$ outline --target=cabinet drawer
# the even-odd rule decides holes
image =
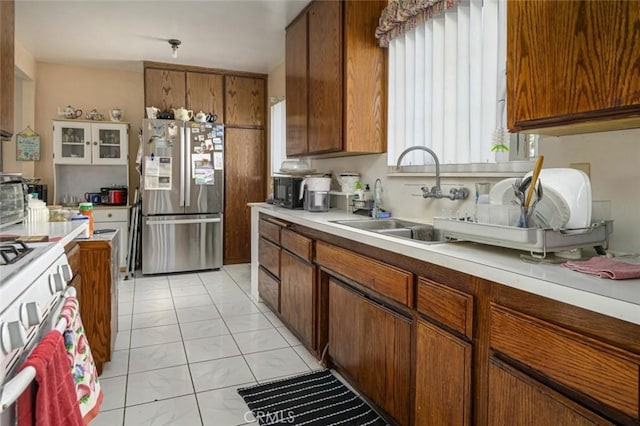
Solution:
[[[307,261],[312,262],[312,256],[313,240],[288,229],[283,229],[281,232],[281,246],[285,249]]]
[[[280,277],[280,248],[279,246],[268,241],[263,238],[259,238],[259,264],[278,278]]]
[[[128,222],[128,209],[95,209],[93,214],[95,222]]]
[[[637,419],[639,415],[639,401],[640,357],[620,349],[507,308],[492,304],[491,309],[491,348],[536,370],[545,376],[574,390]]]
[[[472,338],[473,316],[473,296],[445,286],[424,278],[420,278],[418,282],[417,293],[417,310],[421,313],[464,335],[469,338]]]
[[[260,267],[258,277],[258,288],[260,297],[276,312],[280,312],[280,282],[271,276],[264,268]]]
[[[358,254],[321,242],[316,242],[316,263],[332,270],[356,282],[405,305],[409,305],[409,295],[412,273],[379,262]]]
[[[264,219],[260,219],[259,224],[259,232],[260,236],[266,239],[274,242],[278,244],[280,243],[280,234],[281,226],[277,224],[270,221]]]

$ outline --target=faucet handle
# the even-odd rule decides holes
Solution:
[[[428,186],[425,186],[421,187],[421,189],[423,198],[428,198],[432,195],[431,194],[430,190]]]

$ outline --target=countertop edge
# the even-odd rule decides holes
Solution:
[[[576,288],[581,283],[587,283],[592,286],[597,285],[615,290],[615,286],[625,287],[639,284],[640,280],[627,280],[623,281],[605,280],[566,270],[558,265],[524,265],[517,265],[514,258],[518,252],[478,245],[474,243],[452,243],[428,245],[416,242],[400,240],[396,238],[361,230],[329,222],[333,220],[358,219],[354,215],[343,211],[330,211],[330,213],[312,213],[299,210],[288,210],[264,203],[250,203],[249,206],[259,211],[297,224],[370,245],[471,275],[601,314],[640,325],[640,305],[631,301]],[[544,279],[533,275],[552,275],[554,281]],[[579,282],[573,285],[563,284],[561,280]],[[635,289],[624,288],[626,292],[632,292],[635,298]],[[535,274],[527,274],[526,269],[535,270]],[[526,272],[513,269],[514,264]],[[640,295],[640,285],[637,285],[637,294]]]

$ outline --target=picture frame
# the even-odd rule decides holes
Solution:
[[[16,161],[39,161],[41,157],[41,144],[40,135],[35,132],[28,126],[28,127],[16,135]]]

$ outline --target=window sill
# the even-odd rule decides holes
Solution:
[[[455,164],[445,164],[440,166],[440,177],[497,177],[519,177],[532,170],[535,162],[531,161],[511,161],[513,162],[495,163]],[[431,176],[435,176],[435,166],[431,165],[409,166],[401,166],[399,170],[396,166],[388,166],[388,170],[387,177],[410,177]]]

